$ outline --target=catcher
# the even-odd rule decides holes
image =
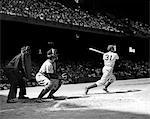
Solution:
[[[53,95],[60,87],[62,83],[62,79],[63,80],[67,78],[67,76],[64,72],[61,76],[59,76],[57,71],[56,70],[56,62],[58,59],[57,50],[52,48],[48,51],[47,52],[47,59],[42,65],[39,71],[36,75],[36,80],[39,85],[43,85],[44,87],[44,88],[40,93],[38,97],[38,99],[40,99],[41,100],[45,94],[47,94],[49,91],[49,94],[47,98],[52,98],[54,99],[55,97]]]
[[[104,62],[104,66],[102,70],[103,74],[100,80],[99,80],[90,86],[89,86],[85,88],[85,92],[86,96],[88,92],[90,90],[88,89],[94,88],[98,86],[102,85],[104,86],[103,90],[107,92],[109,92],[107,89],[109,85],[115,81],[116,79],[115,75],[113,74],[114,64],[115,66],[115,61],[119,59],[119,57],[117,53],[115,53],[114,45],[108,45],[107,50],[109,51],[106,53],[104,53],[103,58]]]

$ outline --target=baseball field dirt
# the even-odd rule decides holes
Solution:
[[[92,83],[72,84],[64,85],[54,94],[57,98],[56,100],[50,99],[46,99],[47,94],[41,103],[36,102],[36,98],[42,89],[43,88],[39,86],[35,87],[27,87],[27,95],[31,99],[24,100],[20,100],[16,103],[6,103],[7,96],[9,90],[0,90],[0,119],[150,119],[150,78],[140,78],[142,79],[123,80],[117,81],[112,84],[109,89],[109,93],[103,92],[102,87],[98,87],[89,91],[88,95],[84,95],[84,88]]]

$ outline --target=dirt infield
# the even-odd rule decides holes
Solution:
[[[27,100],[21,100],[17,103],[11,104],[6,103],[7,95],[9,90],[0,91],[0,118],[3,119],[78,119],[133,119],[149,119],[150,117],[150,78],[145,79],[137,79],[131,80],[117,81],[109,87],[110,93],[105,93],[101,87],[96,88],[89,91],[89,95],[84,95],[84,87],[90,85],[91,83],[63,85],[55,95],[59,98],[56,100],[48,99],[44,98],[42,103],[37,103],[36,98],[43,87],[33,87],[27,88],[27,95],[31,98]]]

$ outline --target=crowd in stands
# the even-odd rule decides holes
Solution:
[[[140,33],[149,34],[150,36],[150,26],[137,21],[136,22],[132,21],[127,18],[125,19],[118,19],[107,14],[102,13],[92,14],[91,14],[87,11],[86,11],[79,9],[74,9],[67,7],[61,3],[57,0],[1,0],[0,3],[1,5],[0,10],[0,14],[4,14],[21,17],[32,18],[39,20],[43,20],[51,22],[54,22],[67,25],[76,26],[101,30],[120,33],[129,33],[136,34]],[[99,78],[100,78],[102,74],[101,70],[103,64],[101,63],[94,65],[90,62],[86,62],[82,63],[81,62],[75,63],[71,62],[67,63],[60,63],[59,65],[59,69],[60,71],[64,70],[68,75],[68,81],[65,83],[77,83],[95,81]],[[147,62],[142,61],[138,62],[126,61],[127,60],[120,62],[116,67],[115,74],[117,78],[117,79],[121,80],[122,79],[149,77],[150,75],[150,64]],[[9,87],[7,76],[6,78],[5,73],[3,69],[0,69],[0,88],[5,86],[6,83]],[[37,72],[39,69],[39,64],[33,63],[32,67],[33,69],[32,71],[33,78]],[[30,84],[30,82],[29,81],[29,85],[37,85],[32,78],[34,83]]]
[[[128,24],[128,25],[123,22],[120,20],[115,18],[111,18],[106,14],[97,13],[96,15],[92,14],[89,14],[88,11],[82,10],[79,8],[75,9],[67,7],[61,3],[57,0],[2,0],[1,2],[2,6],[0,10],[0,13],[11,15],[20,16],[42,20],[51,21],[49,22],[54,22],[67,25],[77,26],[86,28],[90,28],[99,30],[103,30],[113,32],[122,33],[126,33],[130,32],[137,33],[137,29],[141,31],[141,32],[148,33],[150,32],[150,28],[147,24],[146,26],[142,25],[137,22],[133,23],[132,26]],[[129,30],[129,26],[133,28]]]
[[[74,62],[62,63],[64,62],[58,63],[58,72],[65,72],[68,74],[68,78],[66,82],[63,83],[68,84],[77,83],[92,82],[97,81],[101,76],[102,75],[102,71],[103,63],[95,62],[94,62],[90,61],[92,62]],[[137,79],[138,78],[149,78],[150,76],[150,65],[149,63],[144,61],[134,62],[130,60],[124,60],[122,61],[117,63],[116,67],[115,68],[114,73],[117,78],[117,80]],[[30,86],[36,86],[35,75],[38,71],[40,67],[39,64],[35,63],[32,63],[32,73],[33,79],[29,81],[27,81],[27,85]],[[3,69],[0,69],[0,88],[1,88],[5,89],[7,84],[7,88],[9,85],[8,80]]]
[[[101,29],[109,31],[120,32],[116,27],[114,27],[107,23],[105,23],[105,17],[101,16],[100,18],[97,18],[87,13],[89,12],[85,11],[81,11],[80,9],[72,9],[67,7],[60,3],[61,2],[56,1],[42,0],[44,1],[36,0],[28,0],[30,1],[22,0],[3,0],[2,3],[2,8],[1,13],[3,13],[13,15],[26,17],[33,18],[37,19],[50,21],[60,23],[72,25],[77,26],[86,27],[96,29]]]
[[[150,36],[150,27],[146,24],[144,24],[140,22],[136,21],[137,22],[133,22],[132,25],[132,26],[145,34],[149,34]]]
[[[150,35],[150,26],[139,21],[135,21],[128,18],[123,18],[125,19],[121,19],[121,21],[124,25],[124,29],[125,27],[128,28],[126,27],[130,28],[130,32],[132,32],[132,34],[137,35],[141,35],[139,34],[144,35]]]

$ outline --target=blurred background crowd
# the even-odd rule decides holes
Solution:
[[[59,62],[58,65],[58,72],[65,72],[68,74],[68,78],[67,81],[64,82],[64,84],[70,84],[79,83],[92,82],[96,81],[101,77],[102,73],[103,62],[92,62],[94,61],[88,62],[76,62],[70,61],[68,62]],[[142,61],[134,62],[130,60],[120,60],[122,61],[118,61],[114,70],[114,73],[118,81],[119,80],[124,80],[142,78],[148,78],[150,75],[150,65],[148,62]],[[33,62],[32,63],[32,80],[27,81],[27,86],[37,86],[37,84],[35,80],[35,76],[38,71],[40,67],[40,64]],[[0,72],[0,87],[1,89],[5,89],[9,88],[8,80],[3,69],[1,67]]]
[[[120,33],[138,35],[144,36],[145,35],[150,35],[150,27],[146,24],[142,23],[138,21],[129,20],[128,18],[124,18],[120,19],[109,13],[102,11],[104,12],[96,12],[91,14],[86,10],[80,9],[80,7],[74,8],[68,7],[64,5],[59,1],[61,0],[2,0],[1,3],[2,3],[0,11],[0,13],[5,14],[16,16],[20,16],[25,17],[37,19],[51,22],[63,24],[67,25],[76,26],[87,28],[91,28],[97,30],[102,30]]]

